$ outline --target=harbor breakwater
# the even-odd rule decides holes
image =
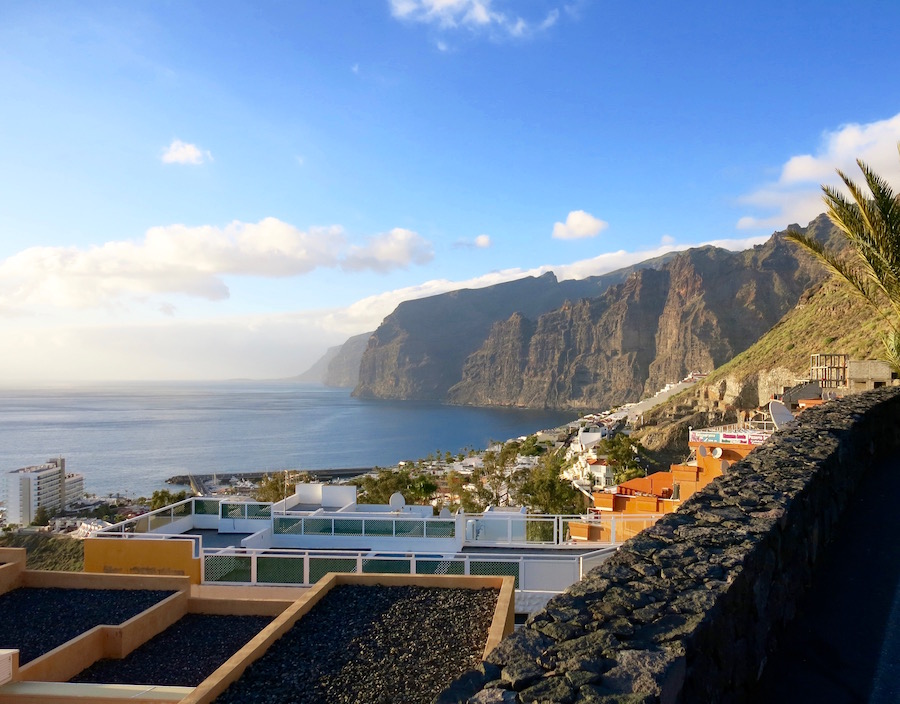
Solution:
[[[440,695],[439,703],[645,704],[706,701],[747,702],[769,654],[773,651],[808,588],[815,565],[866,468],[899,449],[900,391],[889,388],[851,397],[810,410],[689,500],[677,511],[623,545],[615,555],[531,617],[525,626],[504,640],[479,669],[468,672]]]

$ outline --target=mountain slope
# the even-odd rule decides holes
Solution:
[[[459,404],[565,408],[604,408],[637,399],[695,370],[710,371],[749,347],[796,304],[805,290],[826,276],[819,265],[776,232],[766,243],[740,253],[707,246],[674,254],[652,263],[582,282],[557,282],[552,273],[475,291],[460,291],[401,304],[375,331],[364,354],[355,395],[384,398],[436,400]],[[839,235],[822,215],[801,231],[832,244]]]
[[[644,425],[633,435],[647,448],[655,453],[657,460],[664,464],[681,460],[687,453],[688,427],[705,427],[735,420],[741,411],[751,411],[767,402],[771,396],[809,375],[810,355],[818,353],[844,353],[855,359],[876,359],[882,356],[881,334],[886,330],[884,324],[864,303],[853,297],[835,281],[829,279],[804,293],[797,305],[751,347],[716,369],[702,382],[644,414]]]
[[[635,270],[662,266],[675,255],[670,254],[604,275],[580,280],[558,281],[552,271],[538,277],[529,277],[480,289],[464,289],[426,298],[403,302],[386,318],[371,337],[360,366],[359,383],[352,394],[359,397],[416,400],[445,400],[449,388],[460,380],[465,361],[487,338],[494,323],[507,320],[515,312],[533,320],[542,314],[560,307],[565,301],[600,295],[611,286],[623,282]]]

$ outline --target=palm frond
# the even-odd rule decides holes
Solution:
[[[861,276],[830,252],[819,242],[812,238],[793,230],[789,230],[786,234],[787,239],[799,245],[810,253],[834,275],[844,282],[859,297],[871,305],[880,310],[877,297],[869,285],[865,277]]]

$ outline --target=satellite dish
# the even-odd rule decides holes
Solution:
[[[794,420],[794,416],[785,404],[780,401],[774,400],[769,403],[769,411],[776,429],[779,430],[789,423]]]
[[[392,510],[397,511],[402,510],[406,504],[405,499],[400,492],[394,492],[389,499],[389,504]]]
[[[721,448],[719,447],[714,447],[711,453],[713,458],[718,459],[722,457],[723,452]]]
[[[699,445],[697,449],[697,454],[701,457],[706,457],[708,453],[707,448],[703,445]]]

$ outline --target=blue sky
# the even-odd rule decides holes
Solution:
[[[666,251],[711,242],[742,248],[794,222],[804,224],[822,210],[819,185],[861,156],[899,183],[900,58],[895,39],[900,3],[778,2],[694,3],[527,0],[330,0],[326,2],[5,2],[0,10],[0,294],[0,382],[152,378],[282,377],[300,373],[329,346],[374,327],[403,299],[554,270],[562,279],[601,273]]]

